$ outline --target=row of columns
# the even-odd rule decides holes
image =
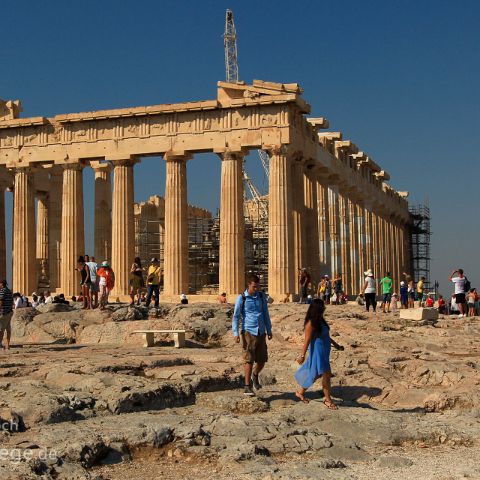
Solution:
[[[308,267],[316,283],[322,274],[343,275],[345,291],[355,296],[361,289],[365,270],[372,268],[379,277],[389,271],[397,281],[408,266],[406,226],[379,208],[375,208],[343,187],[338,178],[307,164],[284,147],[271,150],[269,181],[269,209],[268,292],[276,299],[298,292],[297,272],[303,267]],[[35,232],[35,216],[33,170],[26,168],[16,169],[14,178],[13,289],[30,294],[36,287],[36,259],[49,258],[50,287],[71,296],[78,292],[77,256],[84,253],[83,164],[79,162],[52,168],[50,174],[50,187],[48,195],[38,195],[37,228]],[[115,294],[128,295],[129,272],[134,253],[134,158],[122,159],[109,159],[108,163],[90,162],[95,174],[95,255],[98,261],[110,259],[116,275]],[[241,293],[245,284],[243,178],[242,172],[243,152],[227,152],[221,155],[220,240],[219,290],[228,294]],[[188,292],[188,227],[186,162],[191,157],[166,154],[164,269],[164,292],[169,296]],[[3,243],[0,230],[0,256]],[[113,167],[113,195],[111,177]],[[0,215],[5,214],[0,204]]]

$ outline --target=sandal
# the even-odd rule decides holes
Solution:
[[[338,410],[338,406],[334,403],[331,401],[324,400],[323,402],[326,407],[331,410]]]
[[[307,404],[309,403],[309,400],[302,394],[300,394],[297,390],[294,395],[304,403]]]

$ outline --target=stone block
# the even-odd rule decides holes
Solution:
[[[404,309],[400,310],[400,318],[403,319],[422,321],[423,320],[437,320],[439,315],[437,310],[433,308],[415,308],[413,309]]]

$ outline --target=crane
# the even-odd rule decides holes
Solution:
[[[238,67],[237,44],[236,40],[237,38],[232,9],[226,9],[226,15],[224,36],[225,63],[226,69],[226,81],[230,83],[235,83],[239,81]],[[242,168],[244,184],[250,192],[252,198],[257,205],[259,210],[260,219],[268,219],[268,202],[261,196],[246,172],[244,163]],[[267,152],[263,150],[257,150],[267,179],[269,175],[269,156]]]

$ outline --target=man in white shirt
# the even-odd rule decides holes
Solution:
[[[459,317],[466,317],[466,284],[467,280],[462,269],[459,269],[452,272],[450,276],[449,280],[454,283],[455,287],[455,297],[456,303],[460,313]],[[453,276],[456,274],[457,272],[457,276]]]

